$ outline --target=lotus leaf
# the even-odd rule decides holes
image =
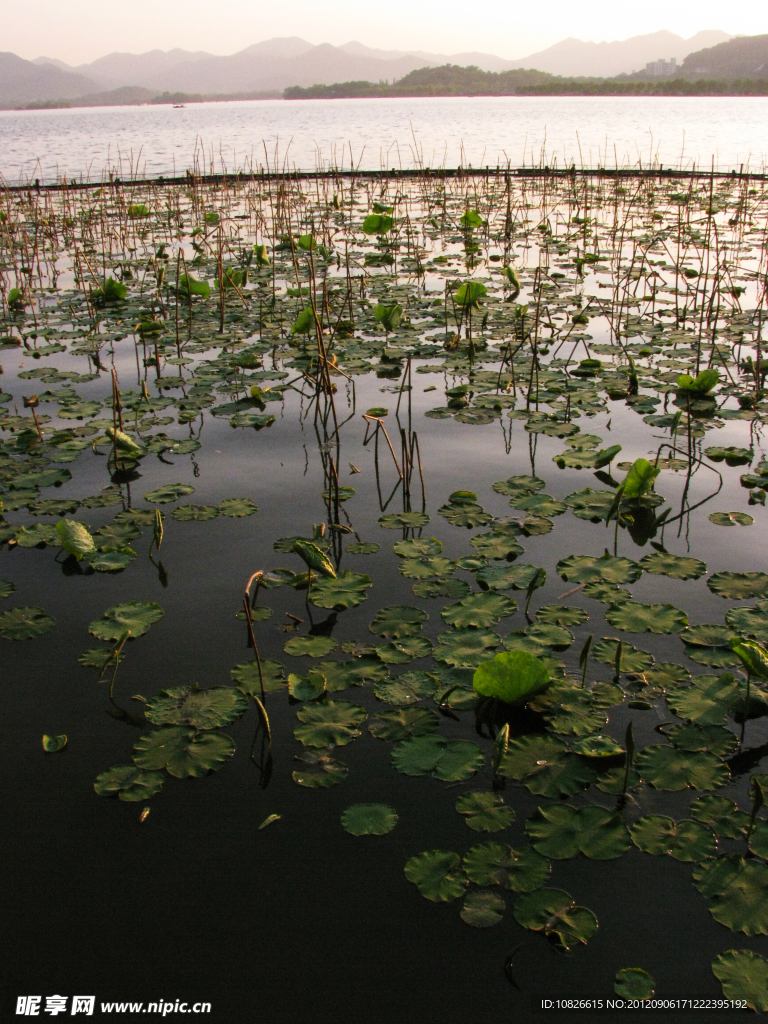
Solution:
[[[378,552],[380,549],[380,545],[373,542],[355,542],[346,546],[345,550],[351,554],[372,554]]]
[[[189,485],[180,483],[174,483],[165,485],[145,494],[144,499],[155,504],[163,504],[173,502],[186,495],[193,493],[195,489]]]
[[[729,641],[734,637],[734,633],[728,628],[715,624],[701,624],[686,629],[681,633],[680,638],[685,644],[718,647],[728,647]]]
[[[725,620],[729,627],[739,633],[762,642],[768,642],[768,601],[761,601],[751,607],[747,606],[732,608],[726,613]]]
[[[539,931],[552,940],[559,949],[567,951],[580,943],[584,944],[596,934],[598,926],[596,917],[591,911],[575,905],[570,894],[562,890],[542,888],[518,898],[514,908],[514,917],[521,926],[533,931]]]
[[[503,481],[498,481],[492,484],[492,489],[498,493],[515,497],[533,493],[542,490],[545,486],[545,481],[533,476],[521,475],[513,476]]]
[[[512,536],[495,532],[490,532],[477,535],[470,539],[470,543],[475,549],[479,556],[498,560],[505,559],[510,560],[523,552],[523,548],[516,542]]]
[[[31,548],[43,544],[60,545],[60,538],[54,525],[46,523],[36,523],[28,527],[20,527],[15,529],[15,540],[18,546],[24,548]]]
[[[538,888],[548,879],[550,872],[550,864],[544,857],[527,847],[517,851],[505,844],[497,842],[488,842],[472,847],[464,857],[464,869],[469,879],[479,885],[492,885],[497,884],[516,892],[529,892]]]
[[[705,563],[695,558],[679,556],[664,552],[652,552],[641,559],[639,563],[644,571],[658,575],[665,575],[679,580],[697,579],[706,573],[707,567]]]
[[[452,852],[434,850],[419,854],[411,858],[405,865],[405,874],[407,879],[416,885],[421,895],[435,902],[448,901],[461,897],[469,882],[461,869],[461,861],[459,856]]]
[[[379,525],[385,528],[394,529],[411,529],[423,527],[429,522],[429,517],[426,513],[418,512],[404,512],[402,513],[390,513],[381,516],[378,521]]]
[[[564,500],[565,504],[569,507],[575,516],[586,521],[600,522],[605,520],[615,501],[615,494],[611,491],[597,490],[586,488],[584,490],[570,494]]]
[[[397,824],[398,816],[394,809],[388,805],[375,803],[350,805],[341,815],[341,823],[344,829],[349,833],[356,836],[365,835],[383,835],[392,831]]]
[[[654,994],[656,983],[652,976],[642,969],[638,968],[625,968],[616,972],[614,983],[614,990],[617,995],[627,1000],[643,1000],[650,999]]]
[[[699,861],[716,854],[716,841],[714,835],[701,824],[692,820],[684,820],[676,822],[671,818],[660,815],[650,815],[636,820],[629,829],[633,843],[644,852],[654,855],[668,854],[677,860],[686,862]]]
[[[428,619],[428,614],[421,609],[413,606],[389,606],[380,610],[370,624],[369,629],[372,633],[392,639],[414,636],[420,632],[423,623]]]
[[[473,891],[466,895],[460,914],[463,921],[473,927],[483,928],[492,926],[501,922],[505,908],[505,904],[503,898],[493,892]]]
[[[494,792],[484,791],[477,791],[464,794],[458,800],[456,804],[456,810],[465,817],[465,823],[475,831],[494,832],[504,829],[511,824],[515,816],[511,808],[505,805],[503,799]]]
[[[580,852],[592,859],[603,860],[614,859],[621,856],[630,846],[627,830],[619,815],[599,806],[589,805],[578,809],[562,803],[539,808],[526,822],[526,832],[534,849],[550,859],[567,859],[575,856]]]
[[[240,691],[231,687],[214,687],[207,689],[183,686],[166,690],[162,690],[145,705],[145,715],[150,722],[157,725],[188,725],[201,730],[215,729],[228,724],[244,713],[247,708],[247,701]]]
[[[524,631],[528,637],[543,645],[557,649],[564,649],[571,645],[574,639],[574,634],[564,626],[560,626],[553,623],[541,622],[534,622]]]
[[[111,796],[116,795],[123,801],[134,802],[148,800],[160,790],[164,781],[163,776],[158,771],[144,771],[133,765],[124,765],[111,768],[99,775],[94,784],[94,789],[97,795]]]
[[[64,750],[67,745],[68,739],[65,733],[55,736],[44,734],[42,738],[42,742],[43,750],[47,753],[56,753]]]
[[[200,732],[195,729],[182,726],[164,726],[140,737],[134,746],[134,762],[139,769],[160,770],[166,767],[170,774],[178,778],[197,777],[219,769],[234,753],[235,745],[231,737],[220,733]]]
[[[501,590],[510,588],[519,589],[526,589],[535,579],[537,588],[546,581],[546,573],[544,569],[533,565],[521,564],[519,565],[495,566],[485,566],[479,569],[476,576],[479,585],[484,589]]]
[[[385,683],[378,682],[374,688],[375,697],[387,703],[397,705],[409,705],[434,695],[437,685],[435,677],[425,672],[417,671],[411,671],[400,674],[395,680]]]
[[[56,531],[59,537],[62,548],[79,561],[84,557],[96,552],[93,538],[87,526],[74,520],[60,519],[56,526]]]
[[[103,572],[117,572],[122,571],[136,559],[136,552],[130,548],[123,548],[117,551],[98,552],[88,559],[88,563],[94,571]]]
[[[394,544],[393,549],[395,553],[404,558],[420,558],[438,555],[442,552],[442,542],[434,538],[418,538],[420,539],[403,540]]]
[[[325,677],[320,671],[312,670],[304,677],[291,673],[288,677],[288,687],[290,695],[296,700],[307,701],[316,699],[326,691],[326,682]]]
[[[448,664],[456,668],[475,668],[488,659],[488,649],[497,647],[501,639],[497,634],[489,630],[470,628],[454,629],[439,635],[438,639],[439,643],[434,652],[435,659]]]
[[[426,708],[403,707],[390,711],[381,712],[369,723],[369,731],[378,738],[387,741],[399,741],[411,736],[418,736],[429,735],[437,730],[439,723],[439,719],[436,713]]]
[[[8,640],[21,640],[32,639],[45,633],[55,625],[55,619],[42,609],[36,607],[20,606],[0,612],[0,636]]]
[[[643,781],[659,789],[670,791],[679,791],[688,787],[701,790],[710,790],[726,784],[730,777],[727,765],[718,757],[708,752],[691,752],[669,746],[657,744],[646,748],[637,756],[636,767]]]
[[[595,582],[599,581],[610,584],[621,584],[634,582],[640,577],[642,570],[638,563],[626,558],[610,556],[607,552],[599,557],[584,555],[571,555],[558,562],[556,568],[563,579],[575,584]]]
[[[714,725],[703,726],[687,723],[672,728],[667,735],[674,746],[686,751],[708,751],[718,756],[726,756],[735,752],[738,745],[737,737],[727,729]]]
[[[481,768],[484,760],[482,752],[476,744],[463,740],[448,741],[444,737],[432,735],[411,737],[398,743],[392,751],[392,761],[395,768],[403,774],[410,775],[425,775],[431,773],[444,781],[458,781],[469,778]]]
[[[704,861],[694,869],[693,877],[697,887],[709,900],[709,908],[715,920],[734,931],[741,931],[748,935],[768,935],[768,866],[762,863],[731,856]]]
[[[0,599],[8,597],[15,592],[16,588],[15,584],[13,582],[5,580],[0,580]]]
[[[753,517],[748,514],[741,512],[731,512],[721,511],[712,513],[708,517],[709,521],[716,525],[729,526],[737,525],[746,526],[750,525],[754,523]]]
[[[367,717],[365,710],[357,704],[329,700],[319,704],[304,705],[296,714],[302,724],[294,729],[294,737],[306,746],[318,748],[345,745],[361,735],[358,727]]]
[[[562,514],[567,510],[568,506],[564,503],[553,498],[549,495],[542,493],[510,499],[510,504],[514,508],[532,513],[539,516],[550,517]]]
[[[749,1008],[757,1012],[768,1012],[768,961],[758,954],[748,949],[735,950],[731,949],[719,954],[712,963],[712,971],[721,983],[724,997],[731,1000],[745,1002]]]
[[[443,578],[435,581],[421,581],[415,584],[412,589],[415,596],[425,598],[445,597],[451,599],[464,597],[469,591],[469,585],[463,580],[448,578]]]
[[[362,656],[344,662],[326,661],[318,663],[316,670],[322,672],[326,679],[326,686],[329,691],[336,691],[345,689],[351,686],[362,686],[366,682],[379,683],[387,678],[389,670],[376,656]]]
[[[452,626],[460,628],[469,627],[488,627],[493,625],[503,617],[507,617],[515,613],[516,607],[516,602],[494,591],[487,591],[468,595],[456,603],[446,606],[441,613],[441,617]]]
[[[595,780],[595,773],[591,767],[578,757],[570,753],[566,745],[552,736],[542,735],[520,736],[509,742],[508,749],[498,770],[499,775],[523,781],[531,793],[553,799],[571,796],[584,790]]]
[[[768,859],[768,822],[758,819],[755,823],[753,830],[749,834],[748,847],[751,852],[764,859]]]
[[[667,693],[667,702],[671,710],[680,717],[704,726],[713,725],[724,725],[727,716],[733,713],[742,700],[741,691],[733,676],[727,673],[720,676],[700,676],[693,679],[690,686],[677,687]]]
[[[441,556],[432,556],[417,558],[403,558],[398,565],[398,569],[402,576],[412,579],[429,579],[441,576],[448,576],[455,571],[456,563],[447,557]]]
[[[614,627],[630,632],[651,632],[665,634],[679,632],[688,626],[688,619],[684,612],[670,604],[641,604],[630,601],[608,607],[605,618]]]
[[[715,573],[707,581],[707,585],[712,592],[722,597],[738,600],[744,600],[756,597],[760,598],[768,596],[768,574],[756,571],[747,573],[724,572]]]
[[[177,506],[171,513],[172,518],[177,521],[206,521],[215,518],[219,515],[219,509],[215,506],[190,504]]]
[[[254,660],[237,665],[230,673],[240,690],[247,695],[261,695],[261,685],[258,660]],[[265,692],[271,692],[283,688],[286,684],[283,667],[279,662],[268,659],[261,659],[261,669]],[[318,669],[322,671],[322,665],[318,665]]]
[[[653,656],[646,652],[636,648],[626,642],[611,638],[602,638],[593,649],[593,657],[598,661],[615,666],[618,654],[620,671],[627,673],[643,673],[651,669],[654,663]],[[620,643],[621,649],[620,654],[617,650]]]
[[[469,529],[485,525],[491,522],[493,517],[479,505],[475,503],[449,503],[438,508],[438,514],[445,518],[452,525]]]
[[[306,767],[293,771],[292,778],[300,785],[306,788],[328,788],[341,782],[348,775],[348,768],[341,762],[322,752],[307,751],[301,755],[299,755],[294,759],[303,763]]]
[[[288,640],[284,647],[285,652],[295,657],[306,656],[317,658],[326,656],[337,648],[337,642],[333,637],[322,636],[303,635],[294,637]]]
[[[583,609],[571,606],[559,605],[547,605],[538,609],[536,613],[536,618],[538,622],[568,627],[582,624],[588,619],[588,615]]]
[[[550,684],[550,675],[545,666],[533,655],[520,651],[510,651],[496,655],[493,659],[479,665],[473,677],[473,687],[481,696],[494,697],[508,704],[523,704]]]
[[[734,839],[738,838],[747,832],[749,825],[749,815],[738,809],[734,802],[724,797],[713,794],[704,794],[695,800],[690,807],[690,814],[693,819],[709,826],[716,835]]]
[[[601,758],[623,756],[626,752],[613,738],[597,734],[578,741],[573,746],[574,752],[584,757]]]
[[[313,583],[310,596],[310,602],[318,607],[340,611],[361,604],[367,597],[366,591],[373,585],[369,575],[355,573],[344,569],[335,579],[321,579]]]

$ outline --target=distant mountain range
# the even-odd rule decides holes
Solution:
[[[737,37],[712,47],[691,53],[684,60],[681,69],[681,74],[687,77],[726,78],[747,78],[768,76],[768,35]]]
[[[155,50],[143,54],[113,53],[74,68],[54,58],[41,57],[29,62],[11,53],[0,53],[0,106],[5,108],[72,99],[103,104],[110,91],[129,88],[147,90],[147,97],[165,92],[205,95],[279,95],[287,86],[306,86],[359,80],[392,82],[417,69],[451,64],[494,72],[529,68],[564,76],[608,77],[640,70],[652,60],[675,57],[678,61],[732,39],[723,31],[700,32],[687,40],[666,30],[617,42],[592,43],[570,38],[521,60],[510,61],[488,53],[468,52],[448,55],[428,52],[373,49],[355,41],[337,47],[329,44],[314,45],[298,37],[277,38],[257,43],[231,56],[216,56],[203,51]],[[116,102],[127,93],[115,94]]]

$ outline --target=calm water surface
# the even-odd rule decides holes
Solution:
[[[692,97],[453,97],[318,101],[250,101],[196,104],[184,107],[158,106],[0,112],[0,174],[8,182],[88,176],[97,180],[110,168],[125,176],[133,170],[152,175],[182,171],[196,164],[215,170],[276,165],[311,170],[329,163],[373,169],[424,164],[435,166],[517,164],[536,162],[645,166],[656,161],[668,166],[715,166],[726,171],[743,165],[762,170],[768,155],[768,97]]]

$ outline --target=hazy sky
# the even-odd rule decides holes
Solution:
[[[711,0],[647,0],[641,5],[598,0],[587,3],[559,0],[524,5],[506,0],[488,0],[468,5],[457,0],[390,0],[384,5],[348,0],[294,0],[278,3],[255,0],[229,0],[223,5],[204,0],[133,0],[127,5],[94,0],[26,0],[22,3],[3,3],[1,47],[28,59],[45,54],[77,65],[112,51],[142,52],[153,48],[200,50],[226,55],[273,36],[299,36],[313,43],[329,42],[339,44],[355,39],[372,47],[411,48],[442,52],[481,50],[512,59],[534,52],[568,36],[597,41],[620,39],[665,28],[687,37],[702,29],[716,28],[736,34],[768,33],[768,7],[763,0],[750,0],[735,7]]]

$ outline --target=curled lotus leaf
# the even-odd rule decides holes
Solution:
[[[94,784],[94,789],[97,795],[110,796],[117,795],[121,801],[134,802],[148,800],[159,791],[163,784],[164,778],[158,771],[144,771],[134,765],[121,765],[109,769],[98,776]]]
[[[5,580],[0,580],[0,599],[8,597],[15,592],[16,588],[15,584],[13,582]]]
[[[303,723],[294,729],[294,737],[304,745],[315,748],[341,746],[345,745],[360,736],[359,726],[365,721],[367,715],[364,709],[353,703],[328,700],[322,703],[305,705],[297,712],[298,719]]]
[[[369,575],[355,573],[345,569],[333,579],[321,579],[313,582],[310,595],[310,602],[318,607],[340,611],[359,605],[366,599],[368,590],[373,585]]]
[[[530,930],[541,932],[555,944],[561,951],[567,951],[579,945],[584,944],[596,934],[598,925],[595,915],[585,908],[575,905],[571,895],[560,889],[540,888],[519,898],[514,906],[514,917],[521,926]]]
[[[637,562],[623,557],[615,557],[606,553],[599,557],[584,555],[570,555],[558,562],[556,568],[563,579],[574,584],[597,582],[612,584],[622,584],[635,582],[640,577],[642,570]]]
[[[145,494],[144,499],[154,504],[163,504],[172,502],[177,500],[181,497],[189,494],[194,493],[195,488],[187,484],[177,483],[167,484]]]
[[[528,892],[540,888],[548,878],[551,870],[549,861],[527,846],[516,851],[506,844],[498,842],[488,842],[472,847],[464,857],[464,869],[469,879],[479,885],[498,885],[516,892]]]
[[[630,846],[629,834],[619,814],[593,804],[578,809],[566,804],[555,804],[539,808],[526,822],[526,832],[534,849],[542,855],[552,859],[567,859],[575,856],[580,852],[591,859],[602,860],[614,859],[623,855]]]
[[[502,921],[505,908],[505,903],[502,897],[493,892],[473,890],[465,896],[464,903],[460,912],[460,916],[465,923],[473,927],[484,928],[494,926]]]
[[[78,561],[95,552],[95,544],[89,528],[84,524],[74,520],[60,519],[56,525],[56,531],[59,536],[61,547],[69,554],[75,557]]]
[[[341,823],[346,832],[356,836],[367,835],[383,835],[392,831],[397,824],[398,816],[395,810],[388,805],[377,803],[363,803],[351,805],[341,814]]]
[[[728,767],[720,758],[708,752],[694,752],[682,750],[675,747],[658,744],[644,749],[636,758],[636,767],[643,781],[659,789],[670,791],[678,791],[688,788],[703,790],[712,790],[727,783],[730,778]]]
[[[707,581],[707,585],[712,592],[722,597],[737,600],[745,600],[753,598],[763,598],[768,596],[768,574],[758,571],[741,573],[731,572],[719,572],[712,575]]]
[[[513,822],[515,815],[511,808],[507,807],[501,797],[496,792],[482,791],[465,793],[456,802],[456,810],[465,817],[465,823],[475,831],[494,832],[502,830]]]
[[[138,637],[144,634],[152,624],[160,620],[164,615],[164,611],[160,605],[154,602],[128,601],[109,608],[104,612],[102,617],[90,623],[88,632],[102,640],[119,640],[126,631],[130,631],[131,637]]]
[[[588,618],[588,614],[581,608],[563,605],[547,605],[538,609],[536,613],[536,620],[541,623],[552,624],[567,627],[583,624]]]
[[[449,851],[433,850],[418,854],[410,859],[405,866],[405,874],[407,879],[416,885],[421,895],[435,902],[443,902],[453,900],[461,896],[467,887],[468,881],[461,868],[461,860],[458,854]]]
[[[681,631],[688,626],[688,619],[685,613],[671,604],[642,604],[629,601],[609,607],[605,615],[607,621],[616,628],[635,633],[646,632],[669,634]]]
[[[768,961],[754,951],[746,949],[736,950],[730,949],[718,955],[712,963],[712,972],[721,983],[724,997],[729,1000],[743,1002],[752,1010],[758,1012],[768,1012]]]
[[[323,636],[304,635],[293,637],[286,642],[284,649],[287,654],[297,657],[306,656],[317,658],[324,657],[336,649],[338,643],[333,637]]]
[[[439,717],[434,711],[424,708],[402,707],[388,711],[379,712],[376,718],[371,721],[368,727],[370,732],[378,738],[387,741],[399,741],[411,736],[420,736],[432,734],[436,731],[439,725]]]
[[[8,640],[20,640],[31,639],[41,635],[51,629],[55,624],[55,619],[42,609],[36,607],[20,606],[0,612],[0,636]]]
[[[145,734],[139,738],[134,746],[134,762],[138,768],[153,770],[167,769],[170,774],[178,778],[197,777],[219,769],[234,753],[235,745],[231,737],[221,733],[201,732],[193,728],[182,726],[165,726]]]
[[[441,613],[441,617],[451,625],[459,628],[474,627],[489,627],[495,624],[503,617],[511,616],[516,610],[516,602],[494,591],[483,591],[470,594],[456,603],[446,606]]]
[[[594,770],[583,760],[570,752],[566,744],[551,736],[538,734],[519,737],[510,741],[505,755],[498,770],[499,775],[523,781],[531,793],[553,799],[572,796],[586,789],[596,778]]]
[[[550,674],[546,666],[534,655],[521,651],[506,651],[479,665],[473,677],[473,689],[482,696],[496,698],[508,704],[523,704],[547,687],[550,681]]]
[[[690,806],[690,814],[693,819],[706,825],[718,836],[735,839],[747,833],[750,821],[748,813],[739,810],[734,802],[722,796],[707,793],[697,798]]]
[[[414,636],[419,633],[423,624],[428,618],[427,613],[422,609],[412,606],[390,606],[381,609],[369,626],[369,632],[392,639]]]
[[[298,756],[294,759],[302,762],[303,767],[292,772],[292,778],[298,784],[306,788],[327,788],[339,784],[348,775],[348,768],[341,762],[333,758],[325,752],[309,750]]]
[[[714,855],[716,851],[716,841],[714,835],[702,823],[687,819],[675,822],[672,818],[661,815],[649,815],[636,820],[629,829],[633,843],[640,849],[652,855],[669,855],[678,861],[689,862],[700,861]]]
[[[650,974],[641,968],[625,968],[616,972],[614,983],[614,990],[617,995],[627,1000],[648,1000],[654,995],[656,982]]]
[[[201,730],[215,729],[228,724],[244,713],[247,708],[247,700],[240,690],[232,687],[214,687],[207,689],[183,686],[161,691],[147,702],[144,709],[147,719],[155,725],[188,725]]]
[[[665,575],[671,578],[683,580],[697,579],[706,573],[707,567],[705,563],[695,558],[675,555],[665,552],[652,552],[642,558],[639,563],[643,571],[657,575]]]
[[[418,512],[404,512],[402,513],[390,513],[381,516],[378,521],[379,525],[385,528],[394,529],[416,529],[425,526],[429,521],[429,517],[426,513]]]

